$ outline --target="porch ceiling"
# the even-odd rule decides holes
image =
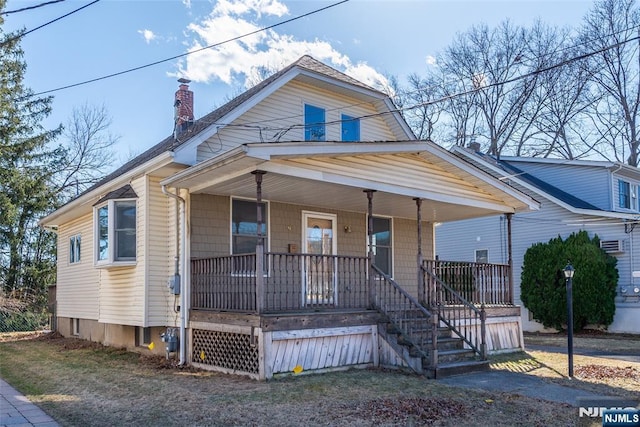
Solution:
[[[434,154],[424,151],[430,145],[423,143],[386,144],[378,143],[368,144],[358,143],[359,151],[343,143],[305,144],[284,146],[280,144],[261,144],[241,147],[220,157],[207,160],[167,179],[162,183],[173,187],[188,188],[191,193],[201,193],[252,198],[256,198],[256,182],[252,171],[263,170],[262,196],[264,200],[301,205],[323,210],[367,211],[367,198],[364,189],[376,190],[373,199],[374,214],[416,219],[416,197],[422,199],[422,219],[434,222],[444,222],[525,209],[529,207],[526,197],[512,189],[500,188],[503,184],[481,175],[479,171],[451,163],[441,158],[439,151]]]

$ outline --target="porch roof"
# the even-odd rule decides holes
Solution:
[[[422,216],[425,221],[443,222],[481,216],[537,209],[538,203],[517,190],[461,160],[442,148],[428,141],[348,143],[342,142],[307,142],[256,144],[245,144],[235,149],[197,164],[162,181],[163,185],[186,189],[190,192],[256,198],[256,185],[252,171],[259,170],[267,172],[263,177],[262,192],[265,200],[331,209],[363,212],[367,211],[367,200],[362,191],[366,189],[376,190],[373,203],[374,214],[408,218],[416,218],[416,207],[413,198],[423,198]]]

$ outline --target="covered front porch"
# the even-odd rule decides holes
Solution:
[[[189,360],[196,365],[263,378],[286,372],[315,371],[357,366],[405,366],[419,372],[435,369],[449,361],[443,356],[466,353],[482,360],[490,350],[503,349],[501,341],[509,341],[506,346],[520,346],[519,308],[513,306],[509,265],[463,264],[433,260],[433,228],[436,222],[486,215],[508,214],[527,207],[527,198],[462,163],[431,144],[410,142],[402,143],[357,143],[251,144],[188,169],[162,183],[183,191],[188,230],[184,269],[187,273]],[[234,212],[249,199],[255,208],[253,216]],[[457,341],[463,348],[442,348],[442,344]],[[375,218],[388,225],[381,232]]]

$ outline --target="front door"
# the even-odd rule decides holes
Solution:
[[[336,277],[335,272],[336,260],[334,256],[336,252],[336,215],[308,212],[303,212],[304,238],[303,245],[305,256],[303,265],[305,270],[303,275],[304,281],[304,305],[331,305],[336,303]]]

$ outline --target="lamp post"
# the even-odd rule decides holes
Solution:
[[[569,261],[563,271],[566,282],[567,306],[567,322],[568,336],[567,340],[568,348],[568,376],[573,379],[573,306],[572,280],[575,270]]]

